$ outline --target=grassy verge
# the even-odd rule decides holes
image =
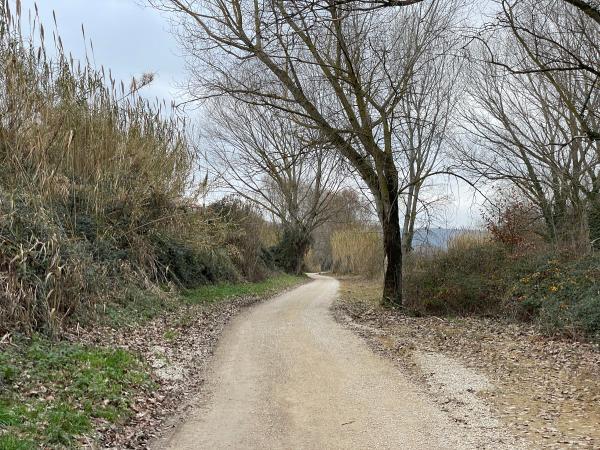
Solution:
[[[384,308],[381,303],[382,291],[382,284],[381,280],[365,278],[358,276],[347,276],[340,279],[340,301],[345,303],[349,313],[360,311],[371,310],[377,311]]]
[[[54,342],[47,338],[37,335],[31,338],[17,338],[10,344],[0,344],[0,450],[51,448],[79,448],[93,440],[96,431],[121,423],[131,416],[135,399],[146,395],[154,386],[149,365],[144,362],[140,356],[122,349],[88,345],[64,341]],[[229,283],[206,286],[186,292],[183,296],[166,299],[156,293],[135,292],[136,298],[121,309],[115,306],[107,312],[111,326],[122,326],[127,323],[143,327],[144,323],[163,314],[189,311],[186,305],[207,305],[247,296],[261,297],[271,295],[300,283],[306,278],[287,275],[280,275],[258,283]],[[177,336],[165,336],[167,342]],[[169,330],[165,333],[176,333]]]
[[[307,278],[300,276],[282,274],[257,283],[223,283],[203,286],[192,290],[188,290],[184,295],[185,300],[190,304],[210,303],[230,298],[250,296],[263,296],[270,295],[298,284]]]
[[[116,328],[120,328],[132,326],[138,326],[155,318],[166,312],[175,312],[183,306],[207,304],[234,298],[249,296],[266,296],[296,285],[306,279],[304,276],[297,276],[286,274],[280,274],[260,282],[252,283],[219,283],[211,285],[206,285],[185,291],[180,297],[164,292],[153,292],[136,289],[129,289],[120,302],[108,305],[105,310],[101,312],[99,319],[104,324]]]
[[[97,348],[66,342],[54,343],[45,338],[37,336],[31,339],[21,341],[2,349],[0,356],[0,427],[0,449],[69,448],[80,447],[84,442],[77,438],[93,431],[98,423],[111,424],[125,419],[131,414],[130,407],[134,393],[151,388],[153,384],[145,366],[132,354],[120,349]]]

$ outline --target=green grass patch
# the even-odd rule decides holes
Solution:
[[[0,449],[61,448],[77,448],[82,445],[78,439],[93,432],[95,419],[115,423],[128,417],[133,396],[138,392],[153,387],[145,368],[135,356],[125,350],[91,347],[65,342],[55,343],[38,335],[31,339],[18,341],[16,346],[2,347],[0,356]]]
[[[130,327],[142,324],[157,317],[166,312],[173,312],[186,305],[207,304],[234,298],[249,296],[261,296],[273,294],[302,282],[307,277],[285,274],[280,274],[260,282],[252,283],[222,283],[205,285],[197,288],[184,291],[183,295],[179,297],[173,294],[144,291],[136,288],[129,289],[118,303],[111,303],[102,308],[99,312],[100,323],[116,328]]]
[[[171,312],[177,310],[181,304],[180,299],[175,295],[164,293],[152,292],[136,288],[129,288],[118,302],[109,304],[99,312],[100,318],[100,322],[115,328],[120,328],[138,325],[153,319],[166,312]]]
[[[223,283],[212,285],[203,286],[198,288],[189,290],[184,293],[184,299],[189,304],[195,304],[210,303],[235,298],[250,296],[263,296],[277,293],[279,291],[296,285],[307,279],[305,276],[298,276],[286,274],[282,274],[256,283]]]

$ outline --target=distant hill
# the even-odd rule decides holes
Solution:
[[[454,228],[441,228],[422,228],[415,230],[415,235],[413,241],[413,248],[421,248],[425,247],[442,249],[446,249],[450,240],[459,235],[466,233],[480,233],[480,230],[474,230]]]

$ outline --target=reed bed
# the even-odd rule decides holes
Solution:
[[[375,277],[383,273],[384,258],[381,232],[377,228],[365,225],[353,225],[334,232],[331,237],[331,242],[333,265],[333,271],[337,273],[348,274],[357,274],[371,277]]]
[[[185,124],[170,105],[158,102],[151,103],[140,95],[140,89],[152,82],[153,75],[146,74],[128,84],[116,80],[108,69],[94,67],[89,57],[77,62],[64,48],[56,26],[50,32],[41,24],[36,11],[31,12],[26,25],[19,1],[11,12],[8,1],[1,0],[0,9],[0,333],[12,331],[58,330],[67,319],[119,295],[126,283],[144,286],[178,279],[171,262],[182,255],[196,264],[201,255],[210,254],[212,259],[204,265],[203,273],[192,273],[190,277],[210,279],[210,264],[216,264],[215,249],[225,238],[226,229],[196,205],[196,195],[206,184],[194,182],[195,155],[186,139]],[[235,278],[235,269],[226,269],[226,278]],[[226,265],[226,254],[219,261]]]

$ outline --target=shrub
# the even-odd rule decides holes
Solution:
[[[186,288],[193,288],[205,284],[215,283],[219,281],[238,281],[240,277],[239,273],[224,249],[194,249],[182,242],[171,236],[157,235],[154,239],[157,255],[157,261],[167,280],[174,281]]]
[[[247,281],[259,281],[265,279],[269,272],[269,268],[264,258],[266,245],[262,230],[270,228],[255,207],[232,195],[210,205],[210,209],[226,227],[227,231],[223,243],[229,255],[237,269]]]
[[[493,240],[503,245],[512,252],[524,252],[529,251],[536,247],[540,240],[539,235],[544,233],[540,232],[542,227],[539,222],[539,215],[534,205],[514,191],[509,191],[509,193],[498,194],[496,203],[488,206],[486,210],[483,214],[483,219],[487,230],[490,234]]]
[[[304,258],[310,247],[310,235],[304,229],[291,226],[284,228],[278,243],[269,249],[270,258],[276,266],[288,273],[299,274],[304,268]]]
[[[27,332],[40,329],[50,332],[56,331],[67,316],[82,306],[89,306],[92,302],[101,298],[107,286],[107,270],[92,259],[89,244],[84,240],[69,238],[57,218],[48,209],[38,208],[26,198],[3,196],[0,189],[0,283],[2,287],[0,294],[0,309],[2,316],[0,323],[0,331],[4,331],[12,327]]]
[[[514,283],[507,295],[507,305],[517,318],[524,320],[532,320],[536,322],[546,331],[550,333],[565,333],[572,337],[579,337],[584,335],[600,337],[600,255],[593,255],[576,260],[564,260],[559,257],[549,258],[540,263],[532,270]]]
[[[508,255],[504,247],[488,240],[476,239],[470,240],[462,239],[450,243],[448,250],[430,254],[412,253],[406,260],[404,278],[404,294],[409,308],[419,313],[436,314],[487,314],[499,311],[504,292]]]

